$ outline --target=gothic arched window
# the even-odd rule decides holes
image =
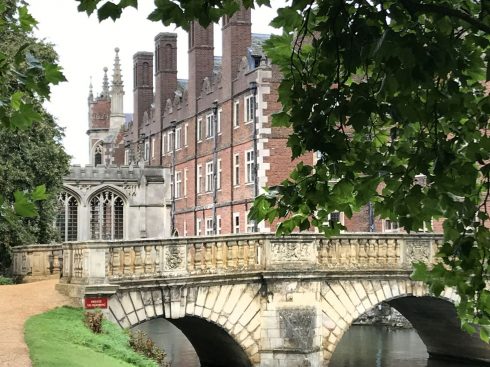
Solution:
[[[111,191],[105,190],[92,197],[90,201],[90,238],[93,239],[109,240],[116,239],[123,239],[124,207],[124,202],[122,198]]]
[[[62,241],[78,241],[78,208],[79,204],[77,199],[73,196],[66,192],[62,192],[58,198],[58,213],[56,221],[56,226],[59,232]]]
[[[103,164],[102,163],[102,147],[100,144],[96,146],[94,150],[94,164],[95,166]]]

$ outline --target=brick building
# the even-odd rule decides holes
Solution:
[[[287,145],[288,129],[271,127],[271,115],[280,110],[277,91],[281,76],[277,69],[265,56],[261,46],[269,35],[251,33],[251,11],[243,9],[230,18],[225,18],[222,23],[222,57],[214,56],[213,24],[205,29],[196,22],[191,24],[188,34],[188,80],[177,79],[177,36],[173,33],[160,33],[155,38],[155,53],[139,52],[134,55],[133,81],[134,111],[131,122],[124,122],[124,113],[113,106],[123,92],[118,86],[120,73],[117,49],[113,84],[110,100],[104,99],[108,89],[97,99],[89,98],[91,125],[89,130],[91,159],[94,164],[103,163],[130,164],[141,161],[146,165],[168,167],[171,172],[171,229],[181,236],[205,235],[275,230],[267,223],[256,224],[246,218],[254,198],[261,192],[263,187],[278,184],[286,177],[297,162],[291,162],[291,154]],[[368,206],[348,220],[339,212],[334,216],[351,231],[398,231],[396,223],[374,219]],[[112,115],[116,112],[119,117],[117,126],[107,125],[101,134],[96,120],[100,109]],[[315,154],[309,153],[302,158],[306,164],[314,164]]]

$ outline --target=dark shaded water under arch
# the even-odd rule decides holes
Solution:
[[[462,364],[458,362],[442,361],[429,359],[424,345],[414,329],[399,329],[395,330],[377,326],[352,326],[346,333],[336,349],[329,367],[464,367],[482,367],[478,364]],[[149,321],[135,327],[135,329],[143,330],[161,347],[165,349],[172,367],[196,367],[200,366],[198,357],[187,338],[176,327],[166,320],[161,318]]]

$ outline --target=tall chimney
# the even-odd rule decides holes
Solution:
[[[167,99],[172,98],[177,87],[177,34],[173,33],[160,33],[155,38],[155,118],[160,120],[165,108]]]
[[[189,49],[188,53],[189,61],[189,76],[188,89],[189,107],[191,114],[196,112],[195,108],[194,102],[200,94],[203,80],[206,77],[211,77],[213,73],[214,59],[214,47],[213,26],[212,24],[205,28],[201,26],[198,22],[194,21],[190,24],[189,37]]]
[[[133,87],[134,85],[133,93],[134,97],[133,136],[138,137],[139,135],[139,129],[143,122],[143,118],[144,112],[150,109],[153,101],[153,53],[149,52],[138,52],[133,57]]]
[[[229,19],[226,15],[223,19],[222,36],[222,77],[223,95],[226,97],[231,95],[231,83],[236,77],[239,65],[242,57],[247,55],[247,48],[251,46],[251,9],[242,8]]]

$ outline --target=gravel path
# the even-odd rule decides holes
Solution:
[[[24,324],[27,319],[32,316],[65,304],[70,304],[70,300],[56,291],[55,286],[59,280],[49,280],[32,283],[14,285],[0,286],[0,367],[30,367],[31,365],[27,346],[24,341]]]

